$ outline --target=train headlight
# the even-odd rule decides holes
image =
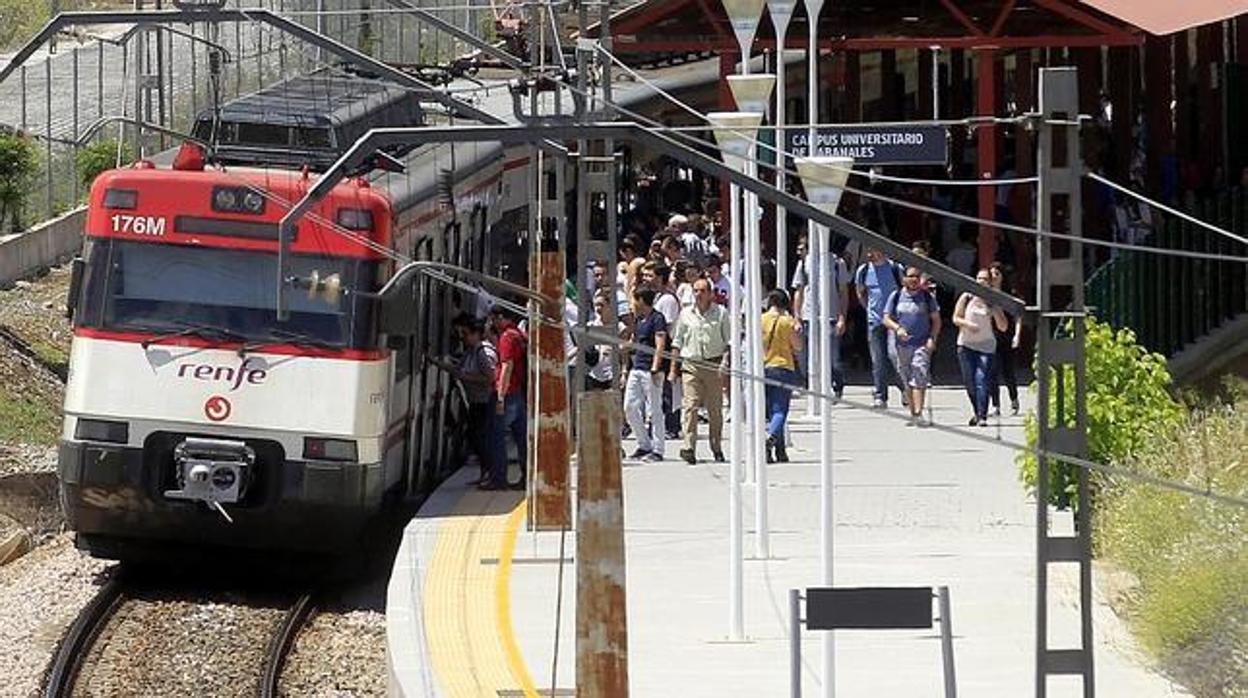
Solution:
[[[338,225],[349,230],[365,231],[373,229],[373,220],[372,211],[368,209],[360,209],[344,208],[337,211],[336,221]]]
[[[128,423],[124,422],[79,418],[75,427],[75,438],[80,440],[119,443],[128,443]]]
[[[218,211],[229,212],[238,212],[238,193],[235,189],[229,188],[219,187],[214,189],[212,201],[213,208]]]
[[[356,441],[352,440],[328,439],[312,437],[305,437],[304,444],[304,458],[310,460],[320,460],[354,462],[358,460]]]
[[[115,209],[132,210],[137,209],[138,192],[134,190],[108,188],[105,192],[104,200],[103,204],[105,208]]]
[[[214,187],[212,195],[212,206],[214,210],[221,212],[251,214],[255,215],[262,214],[265,208],[265,198],[261,193],[246,187]]]
[[[255,214],[262,213],[264,208],[264,198],[258,193],[254,191],[247,191],[242,198],[242,207],[245,212]]]

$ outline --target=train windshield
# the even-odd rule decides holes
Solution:
[[[261,343],[301,344],[354,349],[374,348],[378,343],[373,301],[350,291],[375,291],[378,278],[378,262],[327,256],[292,255],[290,272],[299,278],[339,276],[343,292],[336,302],[301,289],[293,289],[289,295],[290,319],[279,323],[276,318],[277,255],[273,253],[102,239],[91,241],[79,315],[80,324],[101,329],[172,334],[193,326],[211,328],[221,335]]]

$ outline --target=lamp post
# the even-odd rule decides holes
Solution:
[[[744,640],[743,598],[743,535],[741,481],[743,459],[741,451],[741,418],[742,382],[739,375],[740,342],[734,341],[731,348],[733,372],[730,405],[732,424],[729,447],[730,455],[729,501],[730,563],[729,607],[730,615],[730,641]],[[738,112],[712,112],[706,116],[713,127],[714,135],[728,165],[744,173],[747,159],[752,149],[752,142],[762,121],[762,114]],[[740,314],[741,296],[736,278],[741,265],[741,218],[738,186],[733,185],[730,203],[730,270],[733,276],[730,297],[731,334],[734,339],[740,336]]]
[[[748,371],[758,379],[765,374],[761,342],[762,335],[761,320],[761,234],[759,222],[759,205],[757,195],[747,192],[744,232],[745,260],[745,306],[747,339],[745,345],[749,348]],[[766,443],[758,429],[764,420],[764,385],[756,379],[747,386],[750,396],[747,418],[749,422],[750,450],[756,489],[756,558],[765,559],[769,556],[768,494],[765,455]],[[776,80],[772,74],[728,76],[729,86],[740,111],[757,114],[761,121],[769,107]],[[745,160],[745,175],[757,178],[757,164],[753,157]],[[756,154],[756,148],[750,147],[750,154]]]
[[[776,148],[778,159],[782,157],[779,153],[788,150],[787,134],[784,128],[786,121],[786,95],[787,67],[785,56],[788,29],[796,9],[797,0],[770,0],[767,5],[777,37],[776,57],[777,63],[776,105],[774,116],[776,130],[773,144]],[[782,207],[776,207],[776,234],[775,238],[777,281],[777,288],[787,288],[788,274],[788,246],[787,213]],[[786,169],[780,160],[776,169],[776,187],[782,191],[786,189]]]
[[[809,202],[829,214],[836,213],[853,160],[845,157],[797,158],[796,166]],[[820,413],[821,536],[822,584],[827,587],[834,586],[833,563],[833,472],[832,411],[828,405]],[[819,314],[817,325],[812,321],[812,334],[821,333],[827,338],[834,331],[835,321],[830,310],[833,288],[829,258],[829,230],[815,225],[816,234],[808,240],[808,246],[818,248],[815,256],[818,263]],[[823,696],[831,698],[835,692],[834,638],[831,631],[826,631],[823,640]],[[823,396],[832,393],[832,375],[830,369],[820,372],[819,390]],[[831,365],[831,343],[826,341],[821,344],[820,366],[827,368]]]
[[[819,156],[816,148],[817,136],[816,125],[819,121],[818,96],[818,19],[825,0],[804,0],[807,13],[808,35],[807,66],[808,71],[807,98],[807,119],[809,123],[806,153],[807,158]],[[817,332],[811,332],[807,344],[807,388],[813,392],[820,383],[820,374],[831,371],[831,367],[814,360],[816,356],[823,357],[822,346],[828,340]],[[806,284],[808,291],[820,260],[816,258],[814,241],[817,231],[815,222],[809,222],[807,228]],[[808,399],[808,414],[818,415],[822,409],[821,401],[812,394]],[[819,311],[819,298],[811,298],[811,325]]]

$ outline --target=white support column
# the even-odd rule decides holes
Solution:
[[[743,262],[742,247],[746,226],[742,221],[739,187],[733,185],[730,189],[730,277],[731,281],[730,310],[731,333],[734,340],[730,347],[730,360],[733,369],[730,400],[731,422],[730,426],[729,529],[730,542],[729,599],[730,640],[744,640],[743,587],[743,523],[741,485],[744,456],[741,441],[743,419],[741,407],[746,396],[744,382],[738,377],[742,366],[741,325],[742,294],[738,281]],[[760,114],[736,112],[719,112],[706,115],[714,130],[714,134],[728,165],[744,173],[746,157],[752,152],[752,143],[762,119]]]
[[[834,538],[833,417],[830,405],[824,404],[820,417],[820,491],[822,584],[827,587],[834,586]],[[816,158],[798,158],[797,168],[804,185],[808,201],[829,214],[835,214],[853,161],[849,158]],[[820,300],[818,321],[811,324],[827,337],[834,331],[835,319],[830,311],[833,288],[830,266],[827,262],[830,255],[830,230],[817,225],[816,235],[808,242],[817,249]],[[822,652],[824,675],[823,695],[828,698],[835,694],[835,671],[834,638],[832,631],[825,631]],[[829,369],[820,374],[819,390],[822,395],[830,395],[832,391],[832,375]],[[823,342],[821,349],[821,364],[828,367],[831,363],[831,342]]]

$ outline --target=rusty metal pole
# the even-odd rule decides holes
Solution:
[[[577,549],[576,681],[578,696],[628,697],[626,568],[620,428],[621,407],[617,392],[610,390],[581,390],[585,369],[582,351],[576,374],[578,472]],[[580,296],[579,326],[587,327],[593,312],[585,270],[589,259],[601,260],[614,270],[616,261],[615,214],[616,205],[614,143],[582,139],[577,142],[577,235],[578,257],[576,281]],[[602,60],[592,46],[577,43],[578,88],[584,92],[591,89],[588,82],[592,62],[598,60],[605,102],[610,98],[610,61]],[[611,332],[616,328],[615,274],[608,273],[600,290],[609,300],[600,323]],[[580,35],[585,37],[589,23],[588,3],[581,1],[576,8]],[[609,49],[609,8],[604,2],[600,8],[602,41]],[[597,204],[604,207],[602,222],[592,220],[592,211]],[[609,120],[612,114],[604,111],[589,115],[593,121]]]
[[[537,374],[535,461],[532,495],[533,502],[531,527],[535,530],[561,530],[572,526],[569,487],[569,405],[563,328],[538,322],[530,342],[536,346]],[[567,162],[561,158],[552,158],[552,172],[541,172],[536,183],[541,210],[536,229],[539,235],[538,291],[551,301],[544,310],[547,317],[562,317],[564,308],[565,257],[563,248],[566,218],[563,214]],[[538,34],[537,48],[541,67],[546,65],[545,29],[540,8],[535,7],[531,21]],[[556,96],[555,107],[558,112],[559,101]]]
[[[563,328],[540,322],[536,328],[534,340],[537,351],[538,367],[536,462],[533,488],[534,508],[534,529],[539,530],[556,530],[571,526],[569,479],[568,401]],[[538,291],[553,301],[544,309],[546,317],[562,317],[564,301],[564,253],[556,230],[544,222],[542,232]]]
[[[618,427],[620,407],[612,391],[593,391],[581,396],[580,442],[584,459],[578,466],[577,599],[577,694],[583,698],[624,698],[628,696],[625,544],[624,540],[622,474]]]

